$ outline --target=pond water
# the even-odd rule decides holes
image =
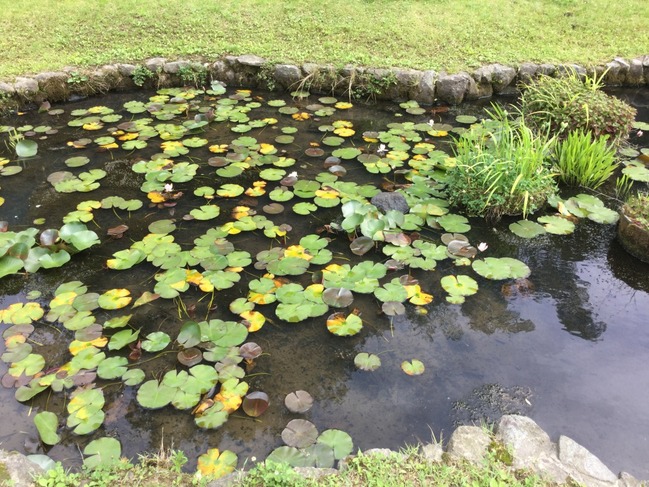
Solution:
[[[527,264],[532,271],[528,281],[491,281],[456,266],[451,259],[441,260],[434,271],[411,270],[425,292],[434,295],[434,302],[422,307],[406,304],[406,313],[390,318],[380,313],[380,303],[370,294],[355,293],[354,308],[360,310],[364,326],[358,335],[340,338],[327,331],[326,315],[292,324],[279,319],[267,307],[257,306],[270,320],[246,339],[258,343],[264,352],[243,380],[270,397],[270,408],[256,419],[238,410],[218,429],[199,429],[191,413],[170,407],[148,410],[136,403],[138,387],[124,386],[120,380],[97,380],[106,398],[104,424],[91,435],[77,436],[64,426],[69,393],[46,391],[23,403],[14,400],[14,387],[0,388],[0,444],[6,449],[46,454],[69,465],[81,464],[79,450],[92,439],[108,435],[120,440],[125,457],[156,450],[162,444],[186,451],[192,467],[208,448],[230,449],[239,455],[239,466],[249,457],[262,458],[283,443],[280,434],[291,418],[307,418],[321,431],[332,428],[349,432],[356,448],[396,447],[448,437],[456,425],[493,421],[506,412],[528,414],[557,441],[559,433],[572,437],[602,459],[613,471],[625,470],[640,478],[649,478],[649,372],[644,365],[649,361],[649,266],[629,257],[615,241],[615,227],[581,219],[572,235],[544,235],[527,241],[507,230],[514,219],[505,219],[496,226],[471,218],[470,242],[489,244],[484,256],[517,258]],[[246,204],[261,214],[270,197],[216,198],[221,214],[213,220],[183,220],[183,216],[207,202],[192,192],[196,187],[236,183],[248,189],[257,178],[246,172],[229,180],[217,176],[208,158],[227,155],[209,153],[206,144],[174,159],[199,164],[194,180],[175,183],[173,191],[183,191],[175,206],[152,206],[140,188],[145,176],[131,171],[131,165],[160,151],[160,139],[151,137],[146,148],[100,150],[94,142],[79,150],[67,142],[110,135],[110,128],[149,115],[125,112],[123,103],[134,100],[147,101],[149,93],[110,96],[60,105],[61,114],[27,112],[0,120],[0,126],[49,126],[59,130],[57,134],[29,136],[38,142],[38,155],[18,162],[23,172],[0,179],[0,219],[8,222],[9,230],[60,228],[62,219],[81,202],[115,196],[144,201],[144,208],[134,211],[96,209],[88,228],[97,232],[102,243],[79,253],[61,268],[8,276],[0,279],[0,309],[25,300],[28,292],[38,290],[43,294],[35,300],[47,310],[55,289],[62,283],[79,279],[97,294],[113,288],[127,288],[135,298],[155,287],[157,267],[146,261],[122,272],[106,268],[106,260],[145,236],[152,221],[176,219],[175,240],[185,248],[210,229],[232,220],[231,209]],[[384,131],[389,123],[455,123],[456,115],[481,115],[486,103],[421,114],[392,103],[365,105],[315,115],[317,98],[297,99],[266,93],[236,94],[233,106],[256,102],[249,118],[280,120],[240,135],[230,130],[246,121],[213,122],[192,134],[216,144],[226,144],[243,135],[271,144],[297,162],[284,172],[296,171],[299,179],[313,179],[324,170],[322,163],[336,148],[323,145],[320,127],[338,120],[350,121],[357,134],[344,140],[343,147],[360,147],[369,154],[378,148],[360,137],[364,131]],[[143,369],[149,381],[176,367],[176,338],[183,322],[208,319],[240,320],[227,309],[234,299],[247,296],[249,282],[265,272],[246,265],[238,284],[211,297],[192,286],[177,299],[160,299],[128,311],[141,337],[160,330],[172,337],[165,354],[144,352],[131,366]],[[284,203],[284,213],[266,215],[275,225],[291,224],[287,238],[269,239],[259,229],[228,236],[236,249],[249,252],[254,263],[258,251],[298,243],[301,237],[340,218],[340,206],[301,216],[290,210],[296,200]],[[36,353],[44,355],[46,371],[71,360],[67,347],[75,335],[60,324],[39,319],[29,339]],[[108,172],[97,190],[86,193],[57,193],[46,178],[57,171],[81,172],[101,168]],[[479,283],[479,292],[460,305],[446,303],[439,277],[457,272],[471,274]],[[324,232],[335,263],[385,262],[386,256],[376,249],[360,257],[350,254],[347,235]],[[123,118],[106,122],[96,131],[66,126],[79,110],[100,106],[114,108]],[[51,448],[40,444],[32,416],[43,409],[58,414],[62,441]],[[405,182],[402,175],[369,174],[355,159],[341,161],[348,172],[339,179],[378,186],[382,181]],[[305,414],[292,414],[282,404],[287,393],[302,389],[314,396],[314,407]],[[639,109],[639,119],[649,121],[649,92],[640,90],[617,92]],[[371,373],[355,368],[354,358],[359,351],[379,354],[382,366]],[[266,103],[279,98],[310,117],[299,121]],[[410,376],[401,372],[402,361],[418,359],[426,366],[423,375]],[[315,265],[307,273],[286,277],[305,286],[318,278]],[[297,128],[293,142],[282,145],[274,141],[286,126]],[[122,223],[130,227],[121,240],[106,236],[107,230]],[[91,159],[85,167],[69,168],[64,161],[79,154]],[[439,148],[448,150],[448,137],[422,133]],[[209,106],[235,92],[198,99],[196,106]],[[424,227],[421,235],[438,243],[442,231]],[[98,323],[127,312],[97,310]],[[304,151],[318,142],[325,154],[314,157]],[[0,157],[14,158],[11,146],[2,144]],[[390,271],[381,283],[408,272]],[[189,112],[176,115],[175,123],[195,116]],[[6,373],[10,364],[0,361],[0,376]],[[106,355],[128,355],[130,347]],[[632,142],[648,145],[647,135]],[[271,178],[267,191],[280,184]]]

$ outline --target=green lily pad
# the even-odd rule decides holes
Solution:
[[[362,352],[355,355],[354,362],[355,366],[361,370],[368,371],[373,371],[377,369],[381,366],[381,361],[378,355]]]
[[[507,257],[499,258],[488,257],[483,260],[475,260],[472,265],[475,272],[488,279],[496,280],[525,278],[529,276],[531,272],[528,266],[522,262],[516,259]]]
[[[120,461],[121,453],[121,444],[117,439],[110,437],[104,437],[92,441],[84,448],[83,453],[86,457],[84,460],[84,466],[89,469],[93,470],[99,467],[104,467],[116,464]]]
[[[38,151],[38,145],[35,141],[27,139],[22,139],[17,142],[15,147],[16,155],[20,158],[25,158],[32,157],[36,155]]]
[[[573,222],[565,218],[559,216],[549,215],[547,216],[542,216],[537,219],[538,222],[544,224],[545,230],[549,233],[559,235],[566,235],[574,232],[575,226]]]
[[[312,406],[314,401],[312,396],[306,391],[302,390],[298,390],[288,394],[285,398],[284,403],[287,408],[290,411],[294,413],[304,413],[310,410]]]
[[[218,479],[227,475],[233,472],[237,465],[237,456],[234,452],[227,450],[221,452],[216,448],[210,448],[206,453],[199,456],[197,463],[197,469],[203,476],[214,479]]]
[[[271,452],[266,459],[267,462],[270,462],[287,464],[293,467],[304,467],[309,466],[311,462],[304,451],[298,449],[298,448],[287,446],[281,446]]]
[[[60,442],[61,438],[56,432],[58,425],[58,418],[56,414],[46,411],[38,412],[34,417],[34,422],[42,442],[48,445],[54,445]]]
[[[464,275],[460,275],[456,276],[452,275],[442,277],[441,282],[442,288],[451,295],[462,296],[469,296],[475,294],[478,290],[478,283],[471,277]]]
[[[340,460],[351,454],[353,450],[353,442],[351,436],[347,433],[341,430],[335,429],[329,429],[324,431],[323,431],[317,439],[317,443],[325,445],[333,449],[335,459]]]
[[[420,361],[416,359],[412,359],[411,361],[403,361],[401,365],[401,369],[408,375],[414,376],[423,374],[425,370],[424,364]]]
[[[153,409],[161,408],[169,404],[173,398],[176,389],[165,385],[155,380],[149,380],[141,385],[137,393],[137,400],[140,405],[146,408]]]
[[[509,225],[509,229],[516,235],[523,238],[533,238],[540,235],[546,233],[546,229],[541,225],[535,222],[527,220],[520,220]]]
[[[315,443],[318,437],[318,431],[314,424],[306,420],[300,419],[292,419],[287,425],[281,434],[283,441],[289,446],[299,448],[305,448]]]
[[[146,340],[143,341],[141,347],[145,350],[149,352],[157,352],[162,350],[168,346],[171,340],[168,334],[163,332],[154,332],[147,335]]]

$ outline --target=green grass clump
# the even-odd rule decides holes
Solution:
[[[573,186],[581,186],[592,189],[597,189],[612,176],[618,166],[615,149],[608,144],[608,136],[593,137],[589,132],[579,129],[568,134],[567,138],[557,144],[556,155],[556,163],[559,170],[559,179],[566,184]]]
[[[521,98],[521,111],[529,125],[538,130],[562,137],[577,130],[590,132],[594,137],[609,135],[611,144],[616,145],[627,136],[635,119],[636,110],[621,100],[601,91],[601,78],[586,76],[583,81],[574,71],[564,76],[555,78],[542,76],[526,85]]]
[[[627,199],[625,206],[625,214],[640,226],[649,229],[649,193],[639,193]]]
[[[471,216],[483,216],[491,220],[497,220],[504,215],[526,215],[541,207],[550,195],[556,192],[556,184],[548,163],[548,159],[554,144],[554,139],[533,131],[522,118],[511,120],[506,112],[496,108],[491,120],[486,120],[460,136],[455,147],[456,165],[449,173],[448,191],[451,202],[464,208]]]

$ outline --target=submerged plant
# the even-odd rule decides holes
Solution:
[[[556,157],[560,180],[569,185],[582,186],[593,189],[598,188],[612,176],[618,165],[616,161],[615,149],[608,145],[608,136],[593,137],[589,132],[580,129],[570,132],[566,139],[557,144]]]
[[[548,159],[555,140],[545,135],[534,133],[523,119],[511,120],[505,111],[496,108],[490,115],[494,120],[486,120],[460,136],[455,146],[456,165],[448,174],[448,192],[450,201],[454,204],[464,207],[470,215],[484,216],[497,221],[502,215],[531,214],[542,206],[550,195],[556,191],[554,176],[549,167]]]
[[[528,124],[536,130],[562,136],[578,129],[590,132],[596,137],[602,135],[609,135],[612,144],[616,145],[628,135],[635,118],[636,110],[624,102],[601,91],[602,85],[602,77],[586,76],[583,81],[575,71],[570,71],[567,75],[556,78],[542,76],[524,86],[524,91],[521,97],[521,111]]]

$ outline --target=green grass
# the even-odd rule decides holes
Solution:
[[[513,64],[527,61],[561,63],[574,62],[585,65],[604,63],[619,55],[629,58],[649,53],[649,31],[646,27],[649,5],[645,0],[626,0],[622,3],[602,0],[349,0],[345,2],[326,0],[271,1],[263,0],[168,0],[162,4],[152,0],[72,0],[56,1],[0,0],[2,31],[0,38],[0,79],[9,80],[18,75],[59,69],[67,65],[85,67],[114,62],[137,62],[152,56],[163,56],[171,59],[193,57],[217,58],[225,54],[258,54],[273,62],[353,64],[386,67],[392,66],[455,71],[494,62]]]

